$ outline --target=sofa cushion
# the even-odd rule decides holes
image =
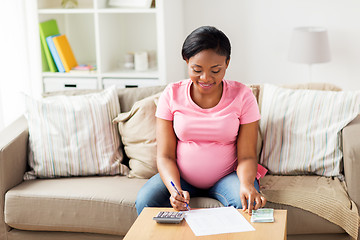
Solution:
[[[261,111],[262,117],[260,124],[260,128],[263,141],[263,147],[261,155],[260,163],[264,165],[274,174],[284,174],[288,175],[303,174],[314,174],[326,176],[340,176],[342,155],[341,146],[341,130],[358,115],[360,108],[360,92],[352,91],[342,92],[307,90],[294,90],[282,88],[271,85],[265,85],[264,88]]]
[[[157,101],[161,93],[159,93],[152,96],[148,97],[136,102],[130,111],[125,113],[120,113],[113,121],[118,123],[118,126],[125,152],[129,160],[130,171],[127,177],[150,178],[158,172],[156,162],[156,120],[155,116],[156,108],[155,101]]]
[[[145,179],[130,179],[124,176],[106,176],[102,177],[63,178],[57,179],[39,179],[26,181],[6,193],[5,200],[5,222],[10,226],[14,228],[23,230],[46,231],[62,231],[81,232],[98,233],[120,235],[125,235],[137,217],[135,202],[137,193],[146,181]]]
[[[321,90],[322,91],[341,91],[342,89],[335,85],[327,83],[304,83],[302,84],[297,84],[281,85],[280,87],[297,90],[295,89]],[[257,98],[259,107],[261,113],[262,98],[264,90],[264,85],[251,85],[252,88],[257,88],[257,90],[255,93],[253,89],[253,92]],[[259,129],[257,150],[257,154],[259,161],[262,147],[262,144],[263,140],[260,131],[260,127]]]
[[[60,231],[97,233],[119,235],[125,235],[137,217],[135,202],[137,194],[141,187],[146,183],[147,179],[131,179],[125,176],[105,176],[103,177],[80,177],[49,179],[39,179],[26,181],[8,191],[5,196],[5,221],[10,227],[22,230],[45,231]],[[209,207],[216,207],[223,206],[217,200],[208,198],[192,198],[190,204],[192,208]]]
[[[11,229],[11,231],[7,232],[7,240],[123,240],[123,236],[116,235],[102,234],[90,233],[68,232],[61,232],[39,231],[28,231],[15,229]],[[331,239],[326,239],[329,240],[333,240]]]
[[[112,120],[120,111],[116,88],[111,88],[101,92],[76,96],[58,96],[37,100],[28,97],[27,102],[27,116],[29,125],[30,147],[29,164],[32,170],[26,174],[26,178],[40,177],[43,178],[49,177],[68,176],[105,175],[126,174],[128,170],[126,166],[121,164],[123,158],[122,151],[119,151],[120,144],[120,140],[116,125],[112,124]]]

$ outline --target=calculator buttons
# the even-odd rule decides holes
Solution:
[[[183,219],[185,215],[185,213],[181,212],[175,212],[161,211],[154,217],[153,218],[156,222],[161,223],[180,223]]]

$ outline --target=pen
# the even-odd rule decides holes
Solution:
[[[171,184],[179,195],[180,196],[182,196],[178,190],[173,182],[173,181],[170,182]],[[190,211],[190,207],[189,207],[188,203],[184,203],[186,204],[186,208]]]

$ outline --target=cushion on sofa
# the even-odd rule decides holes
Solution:
[[[313,82],[315,83],[292,84],[286,85],[281,85],[280,87],[292,89],[296,90],[297,89],[319,90],[324,91],[341,91],[342,89],[335,85],[328,83],[319,83]],[[260,113],[261,113],[262,98],[264,90],[264,84],[260,85],[250,85],[259,89],[255,92],[258,94],[254,95],[257,97]],[[260,157],[263,140],[260,132],[260,128],[259,128],[257,152],[258,159],[260,160]],[[254,89],[253,92],[255,94]]]
[[[5,222],[10,226],[14,228],[23,230],[46,231],[60,231],[83,232],[98,233],[120,235],[125,235],[137,217],[135,202],[137,193],[146,181],[146,179],[130,179],[125,176],[106,176],[102,177],[80,177],[49,179],[40,179],[25,181],[8,192],[5,197]]]
[[[149,178],[157,173],[156,158],[156,120],[155,116],[156,108],[155,101],[160,97],[161,93],[159,93],[141,100],[135,103],[130,111],[125,113],[120,113],[113,121],[118,123],[118,127],[126,155],[129,157],[129,165],[131,170],[128,175],[130,177],[145,178]]]
[[[125,235],[137,217],[135,202],[137,194],[141,187],[146,183],[147,179],[143,179],[129,178],[125,176],[106,176],[102,177],[81,177],[50,179],[40,179],[25,181],[8,191],[5,196],[5,222],[11,227],[21,230],[46,231],[61,231],[98,233],[120,235]],[[215,199],[203,198],[192,198],[190,203],[191,207],[197,208],[202,207],[218,207],[223,205]]]
[[[260,128],[263,141],[263,147],[261,155],[260,163],[264,165],[274,174],[296,175],[297,174],[314,174],[326,176],[341,176],[341,162],[342,158],[341,143],[341,130],[358,115],[360,108],[360,92],[353,91],[341,92],[306,90],[296,90],[286,89],[266,84],[264,87],[261,110],[262,118],[260,122]]]
[[[120,112],[120,108],[117,93],[115,88],[111,88],[101,92],[76,96],[56,96],[38,100],[28,97],[27,102],[27,115],[29,126],[30,151],[29,158],[29,164],[32,170],[25,175],[25,178],[69,176],[104,175],[126,174],[128,170],[126,166],[121,164],[122,158],[122,151],[119,151],[120,141],[116,124],[112,124],[112,119]]]

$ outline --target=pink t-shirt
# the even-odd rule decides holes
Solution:
[[[245,124],[260,120],[260,115],[257,102],[251,90],[240,82],[223,80],[223,93],[220,101],[214,108],[204,109],[198,106],[192,99],[190,95],[190,87],[192,83],[190,79],[169,84],[162,94],[159,100],[156,113],[156,117],[167,120],[173,121],[174,131],[177,137],[177,163],[181,177],[189,183],[196,187],[206,189],[214,185],[219,179],[236,170],[237,164],[237,148],[236,144],[240,124]]]

